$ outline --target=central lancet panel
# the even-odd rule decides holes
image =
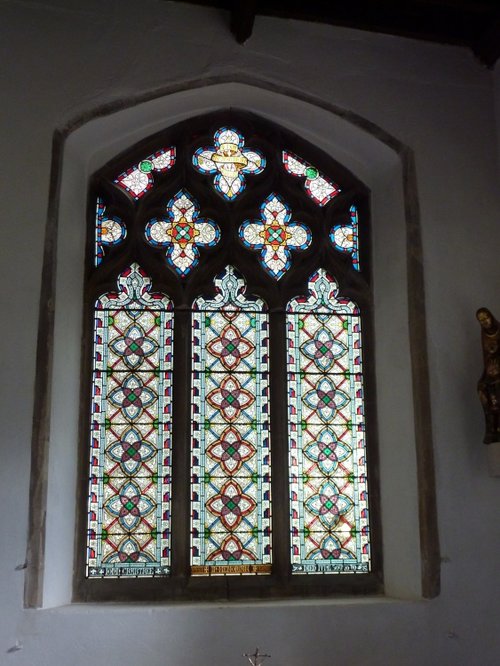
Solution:
[[[192,440],[191,570],[194,575],[221,574],[258,574],[271,572],[271,531],[269,405],[268,320],[267,307],[262,299],[245,296],[245,280],[229,265],[215,280],[216,295],[213,299],[197,298],[193,305]]]

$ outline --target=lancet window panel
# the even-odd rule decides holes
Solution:
[[[361,317],[358,307],[351,301],[338,297],[338,284],[321,268],[309,281],[310,297],[293,299],[287,307],[287,322],[290,455],[291,559],[293,573],[370,572],[367,477],[362,361]]]
[[[164,294],[150,293],[151,281],[137,263],[132,265],[118,278],[118,291],[105,294],[97,300],[95,309],[91,427],[91,445],[87,545],[87,576],[94,577],[153,576],[168,573],[170,564],[171,426],[173,317],[172,302]]]
[[[348,172],[320,151],[287,131],[247,113],[226,111],[187,121],[147,139],[109,163],[93,177],[90,190],[86,298],[90,328],[81,416],[87,433],[82,444],[82,507],[79,519],[83,545],[77,556],[75,599],[189,599],[321,595],[341,591],[381,589],[376,483],[369,478],[376,466],[371,345],[371,301],[369,249],[369,192]]]
[[[245,282],[229,265],[216,280],[217,293],[215,299],[209,300],[200,297],[195,301],[193,315],[192,472],[191,545],[192,574],[271,573],[271,487],[270,458],[268,313],[264,301],[245,297]]]

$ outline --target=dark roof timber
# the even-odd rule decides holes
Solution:
[[[238,43],[243,43],[251,36],[255,17],[261,15],[323,23],[369,31],[396,35],[433,42],[463,46],[471,49],[481,62],[488,67],[493,67],[500,56],[500,0],[349,0],[271,0],[176,0],[230,11],[230,28]]]
[[[257,6],[257,0],[240,0],[242,1],[232,3],[231,12],[231,31],[234,35],[238,43],[242,44],[251,36],[253,28]]]

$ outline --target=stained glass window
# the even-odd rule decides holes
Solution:
[[[143,159],[122,173],[115,179],[115,183],[126,191],[136,200],[140,199],[145,193],[153,187],[154,181],[153,172],[166,172],[175,164],[175,148],[171,147],[167,149],[161,149]]]
[[[98,196],[96,207],[95,238],[95,265],[98,266],[102,261],[105,253],[104,246],[111,246],[118,245],[126,236],[126,228],[121,219],[115,216],[109,216],[105,214],[106,208],[103,199]]]
[[[358,227],[358,212],[356,206],[352,205],[349,210],[350,216],[350,224],[339,224],[334,226],[331,231],[330,236],[331,241],[336,249],[346,253],[351,254],[353,265],[356,270],[360,270],[359,256]]]
[[[283,151],[282,156],[283,164],[286,171],[292,175],[304,178],[304,187],[308,195],[312,199],[320,206],[324,206],[336,196],[340,193],[340,188],[334,183],[325,177],[316,167],[289,151]]]
[[[198,218],[199,208],[197,203],[187,190],[180,190],[167,204],[167,220],[160,218],[153,218],[148,222],[145,232],[147,241],[154,246],[166,248],[167,261],[181,277],[185,276],[199,262],[199,252],[198,247],[210,247],[216,245],[220,237],[220,231],[218,226],[213,220]]]
[[[369,192],[361,183],[327,156],[281,128],[248,114],[227,111],[189,120],[145,140],[101,169],[92,179],[90,200],[97,203],[89,215],[86,303],[90,330],[87,362],[91,387],[85,383],[84,421],[90,424],[82,467],[81,549],[78,564],[81,598],[111,600],[126,587],[135,600],[324,595],[350,586],[380,592],[380,568],[373,542],[376,531],[376,488],[368,475],[374,461],[373,417],[363,397],[371,390],[370,312],[371,298],[367,228]]]
[[[118,291],[102,295],[95,304],[95,332],[93,362],[93,398],[92,403],[87,572],[89,577],[155,576],[168,573],[170,561],[170,479],[171,457],[170,433],[171,427],[173,313],[171,300],[162,294],[150,292],[152,282],[137,264],[132,264],[118,278]]]
[[[214,299],[199,298],[194,302],[193,324],[192,487],[191,540],[191,569],[193,574],[266,573],[271,572],[270,437],[268,372],[268,315],[263,300],[245,296],[245,281],[229,266],[215,279],[216,295]]]
[[[307,226],[296,222],[291,222],[291,213],[289,208],[279,195],[271,194],[266,198],[261,207],[261,220],[248,220],[243,223],[239,231],[241,240],[245,246],[254,250],[260,250],[262,267],[274,278],[280,279],[289,268],[291,264],[291,250],[304,250],[311,244],[311,233]]]
[[[337,282],[321,268],[309,280],[309,297],[299,297],[290,301],[287,308],[287,338],[288,354],[290,503],[291,511],[291,560],[293,573],[368,572],[370,563],[368,519],[366,454],[364,440],[365,426],[363,392],[361,325],[359,309],[353,302],[339,296]]]
[[[197,149],[193,157],[193,165],[198,172],[209,174],[216,174],[213,182],[216,191],[228,200],[232,200],[246,188],[245,175],[250,174],[257,175],[264,170],[266,163],[264,156],[258,151],[244,148],[245,142],[244,136],[235,128],[222,127],[214,135],[214,146],[206,148],[202,147]]]

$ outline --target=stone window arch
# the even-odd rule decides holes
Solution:
[[[413,332],[407,326],[408,318],[413,319],[421,297],[413,294],[420,277],[406,251],[406,243],[411,233],[418,241],[418,212],[411,202],[411,155],[374,128],[335,109],[325,109],[293,96],[289,97],[244,84],[223,83],[197,90],[195,103],[189,90],[151,101],[83,125],[65,137],[64,155],[74,157],[63,170],[60,190],[58,268],[54,348],[54,376],[59,377],[62,365],[56,350],[65,347],[71,330],[82,319],[77,304],[65,302],[66,291],[83,284],[82,230],[72,212],[87,199],[80,182],[117,153],[165,125],[165,117],[169,117],[169,125],[213,108],[215,101],[219,107],[235,106],[273,120],[328,153],[368,185],[372,193],[373,259],[375,335],[373,344],[378,373],[375,380],[378,396],[377,414],[380,436],[381,511],[385,589],[387,594],[410,597],[431,596],[436,592],[436,570],[429,557],[421,559],[421,551],[436,555],[437,541],[432,534],[433,488],[419,485],[422,462],[430,452],[422,450],[423,435],[415,425],[415,413],[426,409],[426,369],[416,367]],[[43,587],[35,567],[32,575],[31,599],[38,596],[39,604],[50,605],[67,602],[71,596],[72,548],[61,543],[60,528],[64,524],[71,530],[72,518],[62,514],[56,496],[68,496],[76,484],[75,458],[67,455],[64,464],[70,472],[66,480],[57,486],[53,470],[58,468],[56,461],[68,436],[72,439],[75,432],[74,417],[79,401],[74,380],[53,384],[50,440],[48,451],[49,477],[47,487],[47,522],[44,548],[32,542],[33,549],[45,562]],[[78,365],[81,350],[69,344],[65,364]],[[134,597],[127,582],[122,580],[122,592],[112,594],[115,599]],[[390,362],[399,369],[390,386],[387,368]],[[395,468],[407,470],[404,479],[394,478],[390,471]],[[88,141],[92,134],[95,148],[88,151]],[[285,115],[279,111],[286,100],[288,107]],[[396,446],[404,432],[404,444]],[[28,605],[30,601],[30,582],[28,577]],[[82,267],[75,276],[74,265]],[[386,321],[391,312],[391,327]],[[112,124],[116,131],[108,134]],[[63,326],[71,318],[70,327]]]

